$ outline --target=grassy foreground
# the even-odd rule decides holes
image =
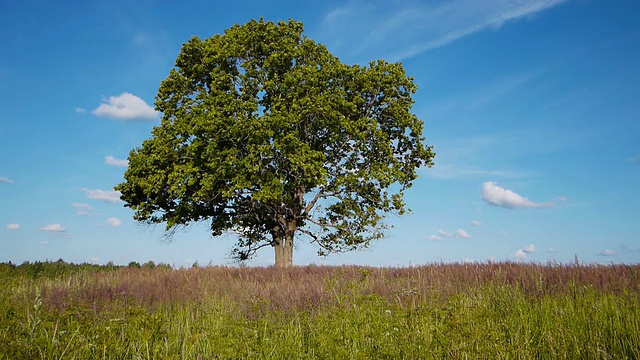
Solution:
[[[175,270],[164,266],[94,268],[85,266],[65,267],[62,271],[46,272],[20,271],[16,266],[0,266],[0,359],[227,359],[246,358],[291,359],[427,359],[435,358],[486,359],[566,358],[577,359],[640,359],[640,265],[583,266],[579,265],[494,263],[490,264],[438,264],[407,268],[323,267],[317,266],[297,267],[290,269],[205,267]]]

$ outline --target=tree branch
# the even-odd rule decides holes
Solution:
[[[308,214],[315,205],[320,198],[323,197],[324,191],[325,190],[324,187],[321,187],[320,191],[315,195],[313,199],[304,209],[304,215]]]
[[[329,227],[333,228],[337,230],[339,229],[338,226],[331,224],[326,223],[324,224],[320,223],[315,220],[311,218],[307,218],[304,220],[307,220],[313,224],[322,227]]]

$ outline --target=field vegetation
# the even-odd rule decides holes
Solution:
[[[248,358],[289,359],[499,359],[541,358],[602,359],[640,359],[640,265],[522,264],[512,263],[458,264],[435,264],[405,268],[391,268],[303,266],[283,269],[269,268],[198,267],[178,269],[152,263],[119,266],[73,265],[60,261],[19,265],[0,264],[0,359],[227,359]]]

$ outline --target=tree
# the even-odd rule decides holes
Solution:
[[[344,65],[323,46],[304,36],[302,23],[291,20],[277,23],[253,20],[243,26],[235,25],[221,34],[204,40],[194,37],[184,44],[173,68],[158,90],[155,107],[163,114],[161,124],[152,130],[152,137],[130,153],[124,182],[116,186],[126,206],[135,210],[134,219],[151,224],[166,223],[167,234],[192,222],[209,220],[213,237],[231,231],[239,235],[233,254],[240,259],[247,259],[262,247],[274,247],[276,266],[292,266],[294,236],[303,235],[319,246],[319,255],[365,247],[373,240],[383,237],[385,214],[406,212],[402,195],[417,177],[417,168],[432,165],[433,147],[423,144],[423,123],[410,111],[417,88],[400,63],[372,62],[368,66]]]

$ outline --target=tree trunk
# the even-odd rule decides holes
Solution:
[[[275,253],[275,267],[289,267],[293,266],[293,236],[289,236],[287,233],[287,236],[281,238],[275,241],[275,247],[274,245]]]

